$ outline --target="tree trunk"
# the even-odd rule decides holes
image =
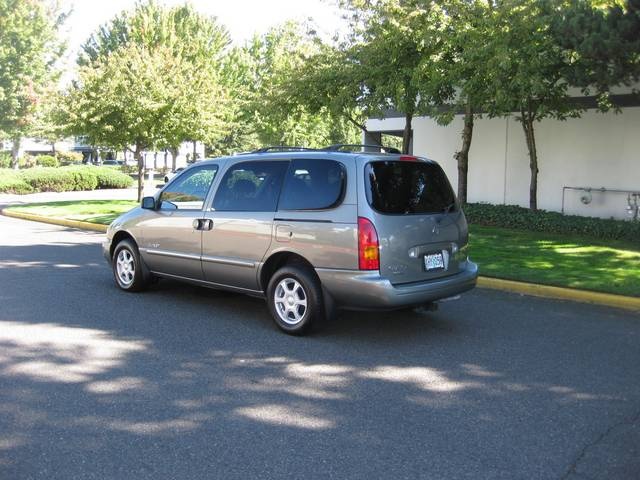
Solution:
[[[197,141],[194,140],[193,143],[193,160],[194,164],[196,162],[198,158],[197,149]]]
[[[453,156],[457,159],[458,177],[458,198],[461,204],[463,205],[467,203],[468,169],[469,155],[472,139],[474,123],[474,116],[471,104],[468,100],[467,102],[464,120],[464,127],[462,133],[462,148]]]
[[[167,169],[168,151],[166,148],[164,151],[164,167],[165,171]]]
[[[19,159],[18,157],[20,148],[21,138],[20,136],[16,136],[12,139],[11,160],[11,167],[16,170],[20,169],[19,168]]]
[[[138,202],[142,201],[142,195],[144,187],[144,164],[142,154],[142,147],[138,142],[136,145],[134,155],[135,160],[136,159],[138,167]]]
[[[55,141],[51,143],[52,150],[52,154],[55,158],[56,154],[56,152]]]
[[[521,121],[525,135],[527,145],[529,154],[531,178],[530,179],[529,206],[531,210],[536,211],[537,209],[537,177],[539,172],[537,154],[534,131],[534,122],[533,113],[522,111],[522,117]]]
[[[154,170],[157,170],[158,168],[157,161],[158,157],[158,153],[156,150],[154,153]]]
[[[405,125],[403,133],[403,139],[402,154],[409,154],[409,152],[412,136],[412,123],[413,113],[406,113],[405,118]]]
[[[179,151],[179,149],[177,148],[173,148],[169,150],[171,150],[172,158],[172,171],[175,171],[177,167],[177,158]]]

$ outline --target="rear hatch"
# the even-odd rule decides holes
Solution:
[[[468,234],[466,222],[445,173],[437,163],[414,157],[403,156],[395,160],[374,160],[365,164],[364,177],[366,200],[371,209],[364,216],[369,217],[377,231],[380,247],[380,274],[394,284],[417,282],[444,277],[460,272],[459,261],[454,261],[456,249],[466,244]]]

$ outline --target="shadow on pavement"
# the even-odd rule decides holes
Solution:
[[[629,418],[640,405],[640,386],[630,368],[640,360],[638,319],[608,310],[478,290],[429,313],[343,313],[316,335],[300,339],[283,335],[274,328],[263,300],[163,281],[144,294],[127,294],[116,289],[97,244],[55,244],[0,247],[0,478],[179,478],[334,477],[345,478],[551,478],[581,470],[572,464],[588,443],[610,427]],[[607,472],[626,473],[631,464],[624,460]]]

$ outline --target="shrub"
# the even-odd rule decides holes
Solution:
[[[61,169],[45,168],[40,168],[38,169],[30,170],[21,172],[22,179],[32,187],[35,191],[56,192],[70,191],[74,189],[74,177]]]
[[[17,160],[20,168],[31,168],[35,166],[36,166],[36,159],[32,156],[28,154],[25,154]]]
[[[49,191],[58,192],[80,190],[93,190],[98,186],[97,177],[90,167],[64,167],[60,168],[39,168],[21,172],[21,178],[36,191]]]
[[[4,152],[0,152],[0,169],[7,169],[11,167],[11,154],[10,152],[2,151]]]
[[[640,242],[640,222],[636,222],[569,215],[564,215],[560,213],[541,210],[533,211],[522,207],[510,205],[468,204],[463,208],[469,223],[481,225],[502,227],[520,230],[528,230],[542,232],[566,234],[574,234],[609,240],[625,240],[635,242]]]
[[[128,175],[116,169],[108,167],[97,167],[93,169],[96,173],[99,189],[110,189],[129,188],[133,183],[133,179]]]
[[[90,190],[98,188],[128,188],[133,182],[131,177],[109,167],[76,166],[58,167],[40,167],[28,170],[16,171],[8,169],[0,169],[0,192],[13,193],[28,193],[41,191],[48,192],[56,192]]]
[[[4,193],[25,194],[33,192],[33,188],[22,179],[20,173],[10,169],[0,169],[0,193]]]
[[[40,155],[36,157],[36,163],[38,166],[47,167],[58,167],[59,165],[57,158],[51,155]]]
[[[56,157],[60,165],[68,165],[82,162],[83,158],[82,153],[78,152],[56,151]]]
[[[94,167],[88,166],[69,166],[62,169],[66,171],[72,176],[74,184],[73,190],[79,191],[90,190],[95,190],[98,186],[97,174]]]
[[[126,163],[121,166],[121,171],[125,174],[136,174],[138,171],[138,166],[136,165],[127,165]]]

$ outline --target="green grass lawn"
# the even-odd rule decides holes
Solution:
[[[640,246],[622,242],[596,240],[585,237],[534,232],[470,225],[470,258],[480,265],[481,275],[514,280],[635,296],[640,296]],[[118,216],[136,206],[138,202],[114,200],[109,201],[56,202],[10,207],[16,211],[107,225]]]
[[[85,221],[91,223],[108,225],[116,218],[123,213],[139,205],[137,201],[117,200],[91,200],[87,201],[74,201],[54,202],[24,205],[7,208],[7,210],[51,217],[73,220]]]
[[[470,225],[470,258],[479,264],[481,275],[536,283],[634,296],[640,296],[640,246],[622,242],[596,240],[584,237],[523,231]]]

